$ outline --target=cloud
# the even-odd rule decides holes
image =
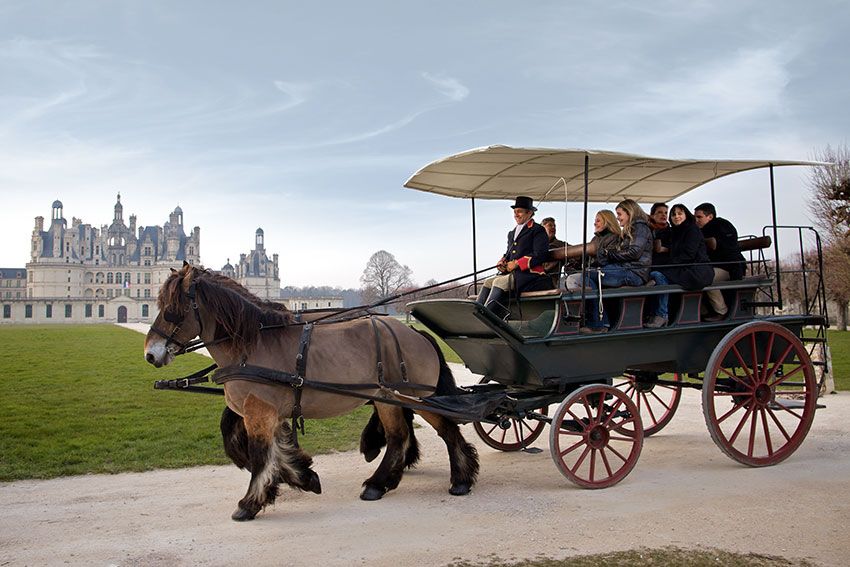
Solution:
[[[454,78],[441,75],[434,75],[424,71],[421,76],[435,86],[437,90],[455,102],[460,102],[467,98],[470,92],[467,87]]]

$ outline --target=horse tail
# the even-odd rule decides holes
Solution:
[[[439,363],[439,374],[436,386],[435,396],[450,395],[457,395],[459,390],[455,379],[451,370],[448,366],[444,356],[435,338],[430,333],[420,330],[416,330],[428,340],[434,349],[438,357]]]

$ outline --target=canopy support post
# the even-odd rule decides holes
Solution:
[[[471,199],[472,227],[472,243],[473,265],[474,277],[473,292],[477,297],[478,291],[478,278],[476,246],[476,222],[475,203],[475,199],[473,196]]]
[[[774,174],[774,165],[772,162],[769,166],[771,197],[771,204],[773,231],[773,238],[775,262],[775,271],[777,290],[777,301],[779,310],[783,310],[780,261],[778,243],[778,227],[776,209]]]
[[[587,220],[589,189],[589,154],[585,153],[584,160],[584,193],[583,214],[582,261],[581,272],[582,270],[581,289],[581,303],[579,311],[580,326],[586,325],[585,314],[585,309],[586,289],[585,282],[587,266]]]

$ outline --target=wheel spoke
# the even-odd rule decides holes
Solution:
[[[606,470],[609,477],[613,476],[613,473],[607,457],[604,452],[604,448],[603,448],[601,449],[600,450],[600,456],[602,460]]]
[[[744,426],[747,419],[752,412],[752,407],[747,405],[747,409],[743,417],[734,432],[731,438],[729,438],[729,444],[732,445],[735,441],[743,426]]]
[[[613,447],[609,446],[608,445],[608,449],[618,457],[625,463],[628,459],[625,457]],[[634,439],[629,439],[627,440],[633,443],[634,443]]]
[[[732,345],[731,349],[738,360],[742,368],[749,379],[753,382],[753,377],[752,373],[744,360],[738,349],[736,345]]]
[[[623,404],[623,399],[618,398],[616,404],[611,409],[609,414],[607,415],[604,423],[602,423],[603,426],[609,429],[611,428],[611,422],[617,413],[617,409]]]
[[[768,413],[787,441],[791,441],[791,437],[788,434],[783,426],[774,413],[770,408],[765,408],[766,412]]]
[[[743,407],[744,407],[744,402],[736,403],[731,410],[730,410],[725,414],[721,417],[717,419],[717,423],[719,424],[723,422],[734,413]]]
[[[562,458],[583,444],[584,444],[584,440],[583,439],[561,452],[559,452],[559,456]]]
[[[590,456],[589,479],[592,483],[594,480],[596,461],[596,454],[597,450],[592,448]]]
[[[773,456],[773,450],[765,409],[761,408],[759,412],[761,416],[762,425],[764,430],[765,439],[766,447],[768,452],[768,456]]]
[[[757,381],[759,377],[759,370],[758,372],[759,363],[757,347],[756,342],[756,333],[750,333],[750,343],[752,359],[753,364],[751,368],[752,372],[751,378],[755,381]]]
[[[514,434],[517,442],[521,442],[522,440],[521,430],[522,426],[522,422],[518,420],[512,420]]]
[[[574,475],[578,469],[584,461],[587,455],[591,450],[591,447],[588,445],[577,461],[571,471]]]
[[[588,426],[588,425],[583,422],[582,419],[572,412],[572,410],[568,408],[566,411],[570,414],[569,415],[573,417],[573,418],[576,422],[578,424],[582,427],[582,430],[586,430]]]
[[[765,356],[763,368],[760,378],[762,382],[767,381],[768,373],[768,365],[771,358],[776,332],[769,333],[770,334],[767,346],[765,350]],[[791,346],[789,343],[789,348]]]
[[[653,424],[657,424],[658,420],[655,416],[651,406],[648,400],[649,399],[646,400],[645,406],[649,414]],[[644,392],[643,396],[646,397],[646,395]]]
[[[747,456],[752,457],[753,456],[754,444],[756,434],[757,416],[757,412],[752,412],[751,420],[750,435],[748,443],[748,451]]]
[[[787,373],[783,373],[783,376],[778,378],[778,379],[769,385],[773,388],[777,386],[804,369],[804,365],[799,365],[792,371]]]
[[[793,345],[789,343],[788,347],[787,347],[783,353],[772,367],[768,373],[765,369],[764,382],[769,381],[775,374],[778,368],[785,364],[785,360],[792,349]]]
[[[743,380],[735,374],[729,372],[729,370],[723,367],[720,367],[719,370],[743,386],[749,389],[752,389],[752,383]]]
[[[671,406],[666,403],[653,391],[651,391],[652,396],[668,411],[671,409]],[[675,388],[671,388],[671,389],[676,390]]]

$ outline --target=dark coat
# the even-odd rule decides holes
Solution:
[[[728,271],[732,280],[738,280],[744,277],[746,269],[745,259],[740,250],[738,242],[738,233],[734,226],[727,220],[716,216],[702,228],[703,238],[714,238],[717,244],[716,249],[707,251],[711,261],[718,267]]]
[[[616,250],[619,246],[621,239],[620,234],[614,234],[606,228],[601,232],[595,234],[591,241],[596,243],[596,255],[590,262],[590,267],[598,267],[603,265],[608,262],[606,255],[611,251]]]
[[[658,268],[670,282],[679,285],[688,290],[699,290],[713,282],[714,272],[710,264],[703,234],[692,219],[687,219],[677,226],[673,226],[670,230],[670,246],[669,265]]]
[[[652,232],[645,220],[639,219],[633,223],[631,238],[624,238],[619,248],[615,251],[609,251],[606,256],[608,265],[617,265],[632,271],[642,279],[644,284],[648,279],[652,257],[653,241]]]
[[[513,260],[519,261],[520,267],[512,272],[515,278],[516,292],[550,289],[553,287],[551,277],[546,275],[543,265],[549,258],[549,242],[548,235],[543,227],[532,220],[526,224],[515,241],[514,236],[514,229],[510,230],[507,235],[507,249],[502,258],[505,262]]]

